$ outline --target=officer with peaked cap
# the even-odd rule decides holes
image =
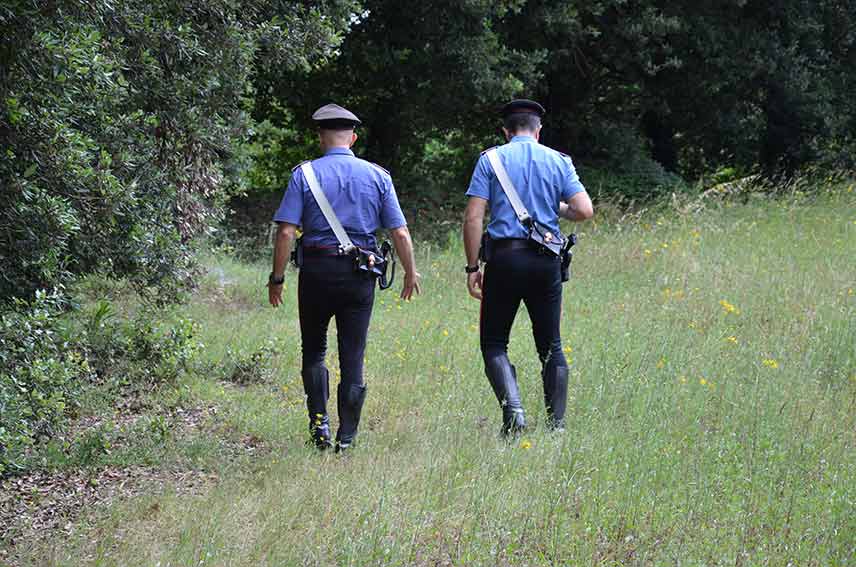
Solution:
[[[568,384],[568,366],[561,347],[560,326],[562,287],[560,259],[531,238],[532,226],[537,227],[543,241],[560,238],[559,217],[580,222],[593,216],[592,203],[579,178],[569,156],[539,144],[543,107],[535,101],[520,99],[507,103],[502,109],[503,129],[508,144],[483,152],[475,168],[467,193],[469,197],[463,228],[469,294],[481,302],[480,343],[487,376],[502,409],[503,417],[502,434],[521,431],[526,424],[518,388],[516,370],[509,360],[507,352],[510,331],[521,301],[525,304],[532,323],[534,339],[542,367],[542,379],[548,426],[555,429],[563,428]],[[518,214],[498,176],[497,169],[513,187],[530,219]],[[482,274],[479,257],[485,211],[490,206],[490,220],[485,238],[486,263]],[[500,160],[495,168],[493,160]]]
[[[354,257],[341,248],[340,242],[313,195],[303,169],[305,162],[294,169],[280,206],[272,219],[278,224],[273,260],[273,269],[269,279],[269,301],[274,308],[280,305],[286,263],[293,245],[297,228],[302,227],[302,258],[298,286],[299,317],[302,341],[302,379],[306,395],[311,439],[320,450],[332,446],[327,404],[329,393],[329,373],[325,365],[327,330],[331,318],[335,317],[341,375],[337,396],[339,426],[336,436],[336,452],[350,447],[356,435],[366,391],[363,375],[363,361],[375,290],[375,279],[365,271],[355,269]],[[382,227],[390,232],[396,252],[405,271],[401,297],[406,300],[420,292],[420,276],[416,270],[411,238],[389,173],[376,164],[357,158],[350,148],[358,138],[353,129],[362,123],[351,111],[334,104],[328,104],[318,109],[312,117],[318,126],[320,144],[323,156],[308,163],[324,195],[354,246],[364,250],[379,252],[375,232]]]

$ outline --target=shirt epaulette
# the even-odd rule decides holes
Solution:
[[[573,163],[572,158],[568,155],[560,151],[557,150],[553,150],[556,151],[561,157],[561,158],[569,162],[569,163]]]
[[[291,171],[294,172],[304,164],[313,161],[310,159],[306,160],[305,160],[296,165]]]
[[[482,157],[484,155],[491,150],[492,150],[501,146],[494,146],[489,148],[488,148],[481,152]]]
[[[387,175],[391,177],[391,176],[390,172],[381,166],[375,163],[366,160],[367,162],[368,163],[376,169]]]

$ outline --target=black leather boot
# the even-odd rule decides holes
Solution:
[[[559,430],[564,429],[564,420],[566,408],[568,383],[569,370],[567,366],[561,366],[557,367],[548,365],[542,372],[545,404],[547,416],[547,427],[553,430]]]
[[[360,419],[363,404],[365,400],[367,389],[366,385],[359,385],[353,384],[347,387],[340,383],[338,387],[338,398],[337,403],[340,423],[336,438],[336,452],[347,450],[352,444],[356,436]]]
[[[510,363],[506,354],[486,361],[485,371],[488,378],[502,409],[503,415],[503,424],[501,432],[504,435],[514,434],[523,430],[526,424],[516,378],[516,370]]]
[[[322,450],[332,447],[329,422],[326,405],[329,397],[329,371],[322,365],[318,365],[303,370],[302,375],[304,389],[307,396],[307,408],[309,416],[309,430],[312,442],[318,449]]]

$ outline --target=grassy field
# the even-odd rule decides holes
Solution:
[[[92,517],[68,538],[33,541],[26,565],[204,566],[359,565],[856,565],[856,192],[845,192],[815,201],[751,199],[745,204],[709,204],[683,213],[670,209],[616,222],[583,225],[572,278],[564,293],[563,340],[572,371],[566,432],[546,432],[538,363],[525,310],[519,314],[510,346],[531,428],[511,444],[497,439],[500,411],[483,372],[478,347],[478,303],[466,295],[462,250],[456,240],[445,249],[423,246],[419,253],[425,293],[412,303],[400,303],[391,291],[377,296],[366,362],[369,390],[357,450],[345,457],[307,449],[301,381],[295,272],[288,273],[284,306],[275,311],[266,305],[267,264],[247,265],[216,255],[200,293],[175,315],[197,320],[203,347],[198,368],[182,385],[184,402],[216,407],[215,429],[257,439],[267,450],[228,468],[220,464],[219,445],[206,437],[178,448],[185,466],[220,467],[220,481],[190,496],[170,492],[123,501]],[[231,360],[250,360],[248,385],[236,385]],[[338,374],[334,340],[328,364]]]

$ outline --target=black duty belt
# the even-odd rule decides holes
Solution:
[[[515,239],[509,238],[507,239],[500,239],[492,240],[491,245],[495,252],[500,252],[522,250],[534,250],[534,249],[529,239]]]
[[[341,254],[338,248],[330,247],[331,248],[317,247],[303,247],[303,253],[304,257],[336,257],[351,258],[350,255]]]

